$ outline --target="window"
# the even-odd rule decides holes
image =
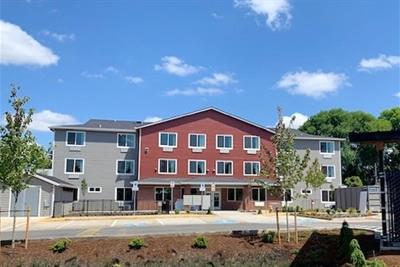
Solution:
[[[292,190],[287,190],[284,195],[284,199],[283,201],[291,202],[293,201],[292,194]]]
[[[159,134],[159,146],[162,147],[177,147],[177,133],[171,133],[163,132]]]
[[[116,188],[116,200],[119,201],[131,201],[133,200],[132,193],[132,189],[130,188]]]
[[[67,136],[66,140],[68,146],[84,146],[85,144],[85,132],[69,131],[68,130],[66,134]]]
[[[233,162],[231,161],[216,161],[217,168],[216,173],[218,175],[232,175],[233,173]]]
[[[260,148],[260,137],[258,136],[244,136],[244,149],[247,150],[259,150]]]
[[[100,187],[88,187],[88,193],[100,193],[102,192],[102,188]]]
[[[193,174],[202,175],[206,174],[206,161],[204,160],[189,160],[189,167],[188,174]]]
[[[134,174],[134,160],[117,160],[117,175],[130,175]]]
[[[321,168],[322,173],[324,173],[325,177],[328,179],[334,179],[335,177],[335,166],[333,165],[323,165]]]
[[[217,135],[217,149],[232,149],[233,147],[233,136],[231,135]]]
[[[228,188],[228,201],[242,201],[243,195],[243,190],[240,188]]]
[[[320,144],[320,153],[323,154],[334,154],[334,142],[332,141],[321,141]]]
[[[176,174],[177,171],[176,170],[177,160],[175,159],[159,159],[158,170],[159,170],[159,174]]]
[[[322,202],[335,202],[334,191],[332,190],[326,189],[328,190],[321,190],[321,196]]]
[[[205,149],[206,147],[206,135],[204,134],[189,134],[189,148],[201,148]]]
[[[118,143],[117,147],[126,148],[134,148],[135,146],[135,135],[133,134],[123,134],[119,133],[118,136]]]
[[[155,188],[155,200],[158,201],[170,201],[171,199],[171,188],[167,187],[162,187],[158,188]]]
[[[65,169],[65,173],[78,174],[83,174],[84,170],[84,160],[82,159],[66,159]]]
[[[301,195],[311,195],[312,194],[312,190],[310,189],[301,189]]]
[[[244,175],[247,176],[256,176],[260,174],[260,162],[255,162],[245,161],[244,164]]]
[[[263,188],[253,188],[252,191],[252,200],[255,201],[265,201],[266,199],[266,190]]]

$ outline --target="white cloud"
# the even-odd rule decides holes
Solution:
[[[288,127],[290,126],[291,128],[296,129],[300,128],[308,119],[309,117],[303,114],[296,112],[289,116],[283,116],[283,123]],[[295,118],[292,124],[291,126],[290,123],[290,122],[293,117]]]
[[[161,59],[162,62],[159,66],[158,64],[154,66],[154,69],[158,71],[162,70],[174,75],[181,76],[187,76],[196,73],[200,71],[205,68],[198,66],[194,66],[187,64],[182,60],[174,56],[166,56]]]
[[[53,53],[50,49],[42,45],[17,25],[0,20],[0,63],[6,65],[26,65],[47,66],[58,63],[59,57]]]
[[[380,70],[389,69],[394,67],[400,65],[400,56],[389,56],[382,54],[379,55],[379,56],[375,58],[363,59],[360,61],[359,66],[359,70],[362,71],[367,71]]]
[[[216,86],[221,85],[225,85],[237,82],[236,79],[235,81],[232,74],[222,73],[213,73],[211,77],[205,77],[198,81],[196,83],[204,85],[211,85]]]
[[[53,112],[49,110],[43,110],[43,111],[36,113],[33,115],[31,124],[29,125],[29,129],[35,131],[39,131],[46,132],[50,131],[49,128],[50,126],[61,125],[71,124],[75,124],[79,123],[73,116],[66,114],[64,114]]]
[[[103,74],[101,73],[90,73],[86,71],[83,71],[81,74],[83,77],[91,79],[103,79],[105,78]]]
[[[149,123],[158,122],[156,121],[161,121],[162,119],[162,118],[155,116],[149,116],[151,117],[146,117],[144,120],[144,122]]]
[[[220,95],[224,93],[224,90],[223,90],[219,88],[210,88],[196,87],[198,88],[179,89],[175,89],[168,91],[167,91],[166,95],[169,96],[179,96],[177,95],[186,96],[215,96]]]
[[[70,41],[74,41],[75,39],[75,34],[71,33],[72,34],[63,34],[52,32],[48,30],[43,30],[41,33],[42,35],[50,37],[55,40],[59,42]]]
[[[141,77],[133,76],[126,76],[125,79],[127,81],[130,83],[134,84],[138,84],[144,82],[144,81]]]
[[[238,7],[244,7],[249,8],[258,15],[262,15],[262,16],[266,17],[266,22],[269,27],[273,30],[278,30],[289,26],[292,16],[290,12],[291,10],[291,6],[288,0],[234,0],[235,6]]]
[[[336,92],[339,88],[345,85],[351,85],[347,82],[348,78],[345,74],[340,73],[326,72],[317,71],[319,72],[312,72],[300,71],[302,72],[289,73],[285,74],[277,84],[278,87],[287,90],[289,93],[303,95],[315,98],[325,97],[327,94]]]
[[[120,72],[119,69],[113,66],[109,66],[103,71],[107,72],[117,74]]]
[[[396,97],[400,98],[400,90],[399,92],[395,94],[395,98]]]

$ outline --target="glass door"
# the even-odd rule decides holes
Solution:
[[[213,197],[212,199],[213,203],[213,207],[215,210],[219,210],[221,209],[221,205],[220,192],[213,192]]]

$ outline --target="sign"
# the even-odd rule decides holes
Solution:
[[[170,188],[174,188],[175,187],[175,183],[176,182],[172,181],[170,183]]]
[[[131,181],[132,187],[132,191],[139,191],[138,182],[136,181],[132,182]]]
[[[211,191],[214,192],[216,191],[216,188],[215,184],[211,184]]]
[[[198,189],[202,192],[206,191],[206,188],[204,183],[200,184],[200,189]]]

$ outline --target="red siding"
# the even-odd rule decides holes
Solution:
[[[207,161],[206,165],[207,173],[204,177],[230,177],[228,176],[215,176],[215,160],[232,160],[234,167],[232,177],[238,178],[243,177],[243,161],[259,161],[259,154],[253,155],[248,154],[243,148],[243,135],[253,135],[260,136],[261,140],[261,144],[270,149],[274,148],[271,141],[272,134],[265,130],[213,110],[209,110],[203,112],[184,117],[141,129],[140,174],[141,180],[151,177],[165,178],[169,179],[174,178],[179,178],[202,177],[198,175],[188,175],[188,159],[199,159]],[[165,152],[158,146],[159,142],[159,132],[176,132],[178,135],[177,142],[178,146],[171,152]],[[206,134],[206,148],[200,153],[194,153],[188,146],[188,133],[202,133]],[[177,175],[170,175],[158,174],[158,158],[166,158],[177,159]],[[233,135],[233,150],[228,154],[222,154],[216,148],[216,134],[226,134]]]

